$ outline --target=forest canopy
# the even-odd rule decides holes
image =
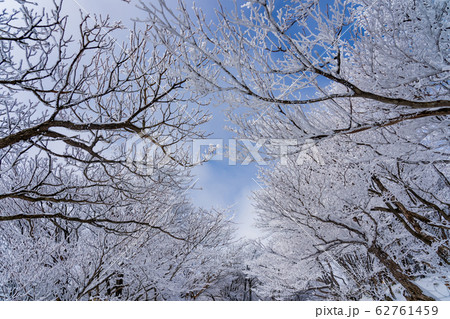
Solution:
[[[449,224],[450,2],[439,0],[288,0],[217,1],[211,11],[186,0],[170,6],[165,0],[129,2],[145,15],[137,20],[132,30],[102,14],[65,15],[65,0],[48,5],[0,0],[0,53],[0,300],[432,300],[449,298]],[[208,159],[193,160],[192,144],[209,136],[204,126],[217,114],[213,105],[226,105],[224,116],[237,141],[252,141],[271,165],[260,166],[257,182],[260,187],[251,197],[261,235],[256,241],[237,237],[232,208],[207,209],[194,205],[189,194],[196,182],[192,169]],[[443,294],[431,290],[439,286]]]

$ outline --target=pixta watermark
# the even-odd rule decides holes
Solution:
[[[324,164],[322,157],[316,145],[316,141],[308,140],[299,141],[295,139],[261,139],[257,140],[243,139],[195,139],[187,143],[184,143],[182,147],[173,142],[173,138],[166,136],[160,136],[154,137],[142,134],[126,141],[125,152],[127,159],[127,164],[142,173],[150,174],[156,169],[177,161],[177,159],[183,158],[184,162],[190,165],[194,165],[208,161],[222,161],[231,166],[238,165],[246,166],[252,163],[262,166],[268,165],[276,160],[281,165],[288,165],[288,162],[298,165],[302,165],[305,161],[314,161],[320,165]]]
[[[243,139],[198,139],[193,141],[192,146],[192,157],[193,163],[199,162],[203,160],[216,161],[227,161],[229,165],[248,165],[253,162],[261,166],[268,165],[271,160],[278,160],[281,165],[287,165],[289,159],[294,160],[296,165],[301,165],[307,160],[313,160],[321,165],[325,164],[315,143],[313,140],[307,140],[300,142],[294,139],[261,139],[257,140]]]

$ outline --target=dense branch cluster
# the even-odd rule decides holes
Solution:
[[[256,246],[249,273],[259,279],[259,294],[265,298],[286,299],[330,298],[335,299],[389,299],[430,300],[438,297],[422,290],[430,282],[446,282],[449,264],[449,238],[448,121],[450,98],[449,16],[450,6],[446,1],[413,0],[409,1],[290,1],[256,0],[246,1],[220,2],[212,22],[197,6],[191,10],[183,1],[175,11],[162,1],[157,5],[141,5],[157,29],[161,40],[172,52],[178,52],[185,63],[185,71],[202,90],[209,91],[230,106],[229,117],[238,136],[256,141],[295,140],[286,157],[269,168],[261,170],[260,189],[253,198],[260,217],[259,226],[270,236]],[[265,143],[265,150],[271,158],[279,158],[280,146]],[[177,38],[186,39],[184,48],[176,47],[173,42]],[[305,150],[304,142],[314,145],[315,150]]]
[[[15,300],[49,300],[124,299],[138,300],[195,299],[208,295],[220,298],[221,288],[238,269],[236,251],[231,244],[231,225],[222,212],[208,211],[195,208],[189,203],[186,193],[193,185],[189,171],[189,140],[204,136],[199,126],[208,119],[208,113],[198,107],[202,94],[184,89],[186,78],[177,74],[177,55],[166,50],[153,39],[149,29],[132,30],[126,43],[116,41],[124,28],[106,18],[82,15],[77,31],[71,32],[69,26],[77,23],[76,17],[63,16],[63,3],[55,4],[53,9],[44,9],[35,4],[18,3],[0,13],[0,176],[0,299]]]

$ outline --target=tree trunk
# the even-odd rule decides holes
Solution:
[[[436,300],[431,297],[427,296],[423,293],[422,289],[412,282],[408,276],[404,274],[398,264],[393,260],[389,256],[389,255],[376,245],[372,245],[368,251],[376,256],[379,261],[387,268],[394,277],[405,289],[408,295],[404,295],[407,300],[420,301],[431,301]]]

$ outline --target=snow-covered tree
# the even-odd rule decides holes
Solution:
[[[356,140],[332,140],[318,144],[322,162],[318,163],[313,158],[299,165],[296,161],[297,156],[287,162],[286,166],[278,165],[272,169],[264,170],[261,179],[263,189],[257,192],[255,198],[260,216],[259,226],[271,233],[266,252],[254,262],[253,268],[262,282],[262,288],[269,289],[264,295],[274,295],[280,298],[308,292],[324,297],[343,299],[368,297],[376,299],[398,298],[398,294],[393,287],[400,283],[407,299],[425,299],[429,298],[413,280],[420,278],[431,277],[436,280],[448,272],[449,255],[448,230],[448,199],[447,161],[448,153],[437,156],[430,151],[426,152],[429,162],[425,165],[419,160],[421,148],[426,149],[425,145],[415,148],[408,143],[408,155],[400,154],[402,144],[386,141],[387,154],[383,155],[365,145],[372,137],[361,134],[358,139],[365,141],[358,145]],[[373,135],[373,142],[394,136],[384,131]],[[397,155],[404,156],[388,158],[393,148],[397,148]]]
[[[159,210],[158,223],[166,228],[166,232],[144,226],[129,233],[113,234],[88,224],[70,223],[60,223],[54,220],[27,223],[17,222],[2,228],[1,246],[0,254],[2,261],[0,269],[0,298],[8,300],[183,300],[221,299],[221,290],[232,281],[241,261],[238,246],[232,239],[233,228],[222,212],[210,212],[195,209],[183,200],[171,198],[173,205],[165,212]],[[149,200],[148,206],[140,208],[147,211],[161,207],[153,207]],[[172,237],[169,232],[178,235]]]
[[[239,126],[239,132],[246,138],[274,138],[281,127],[293,127],[297,132],[297,138],[319,140],[332,135],[356,133],[365,130],[392,125],[401,121],[449,114],[449,31],[448,26],[449,4],[445,1],[412,0],[404,1],[363,1],[338,0],[330,3],[316,0],[279,2],[271,0],[237,1],[219,3],[215,18],[207,17],[200,8],[179,1],[179,10],[170,9],[163,0],[157,6],[143,1],[142,8],[148,12],[149,20],[158,31],[161,40],[171,52],[177,52],[185,63],[185,71],[199,89],[219,93],[228,104],[237,108],[246,107],[250,112],[230,115]],[[254,121],[263,122],[266,117],[277,120],[255,128]],[[183,46],[178,45],[180,38],[184,40]],[[324,110],[324,100],[329,102]]]
[[[239,137],[256,140],[273,139],[296,140],[300,146],[291,148],[288,158],[261,173],[262,190],[255,194],[256,205],[261,217],[260,225],[273,234],[263,244],[265,252],[255,259],[251,269],[261,282],[260,291],[265,297],[288,298],[354,298],[394,299],[399,297],[398,289],[406,299],[428,300],[433,298],[415,282],[419,277],[436,278],[448,272],[449,255],[448,230],[448,134],[450,97],[449,18],[450,4],[446,1],[419,0],[397,1],[294,1],[255,0],[247,1],[221,2],[212,21],[197,6],[192,9],[180,0],[178,10],[173,10],[160,1],[158,6],[145,3],[141,7],[148,12],[150,22],[157,30],[161,41],[172,52],[179,52],[190,81],[203,92],[212,92],[231,106],[230,118]],[[315,143],[322,160],[304,160],[303,142]],[[266,145],[265,149],[271,156],[279,153],[279,145]],[[179,39],[184,39],[184,47],[177,46]]]
[[[223,212],[210,212],[193,208],[185,194],[191,186],[188,140],[204,136],[199,126],[208,119],[208,113],[196,106],[202,94],[184,89],[186,79],[177,72],[178,58],[151,38],[150,30],[132,31],[127,42],[120,43],[114,38],[121,34],[122,26],[98,16],[82,16],[78,28],[73,31],[67,26],[75,24],[62,14],[63,3],[55,3],[53,8],[45,8],[29,2],[17,1],[16,5],[10,5],[0,13],[0,251],[0,299],[15,300],[160,299],[193,299],[210,298],[231,280],[239,250],[233,248],[232,227]]]
[[[2,181],[0,199],[1,203],[29,203],[35,205],[50,203],[65,203],[73,205],[103,205],[107,207],[124,207],[147,197],[148,186],[177,188],[181,190],[187,186],[185,180],[187,162],[185,145],[188,139],[203,136],[198,126],[207,120],[207,115],[194,106],[185,105],[195,97],[181,88],[186,80],[177,75],[175,64],[176,56],[145,38],[145,32],[131,32],[129,43],[120,44],[113,38],[122,26],[99,17],[82,17],[78,33],[69,33],[67,29],[67,17],[61,16],[61,3],[49,12],[29,4],[3,10],[1,17],[1,105],[0,141]],[[16,210],[2,209],[1,221],[47,217]],[[142,169],[138,156],[142,151],[148,151],[148,170]],[[82,216],[61,214],[54,218],[86,218]],[[87,216],[94,222],[97,216]],[[128,144],[136,139],[141,143]],[[103,222],[109,223],[106,215]]]

